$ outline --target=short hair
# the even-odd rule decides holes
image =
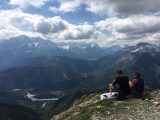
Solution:
[[[122,75],[123,73],[123,71],[121,70],[117,70],[117,74]]]
[[[142,76],[141,75],[141,73],[139,72],[135,72],[134,75],[138,77]]]

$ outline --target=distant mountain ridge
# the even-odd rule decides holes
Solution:
[[[76,43],[54,43],[57,44],[58,47],[71,52],[75,54],[77,57],[86,58],[98,58],[103,56],[110,55],[128,46],[126,45],[122,47],[118,46],[120,45],[116,45],[106,48],[102,48],[98,45],[95,43],[88,43],[84,44],[80,43],[82,44]]]
[[[31,38],[24,35],[22,35],[20,36],[11,38],[8,40],[3,40],[0,44],[0,60],[1,64],[0,65],[0,69],[5,69],[15,67],[19,65],[19,61],[20,62],[27,59],[36,57],[53,56],[67,56],[80,58],[91,59],[96,59],[103,56],[107,55],[112,54],[117,51],[123,48],[116,46],[114,48],[109,49],[111,48],[104,49],[100,47],[96,44],[95,43],[87,44],[81,44],[73,43],[69,45],[68,44],[68,49],[64,49],[64,46],[58,46],[53,42],[49,40],[43,40],[43,39],[38,37],[36,38]]]
[[[8,40],[6,40],[1,43],[0,44],[0,60],[1,64],[0,67],[1,69],[10,68],[18,65],[20,61],[22,61],[29,58],[39,57],[46,56],[74,56],[73,54],[67,51],[65,51],[61,49],[55,44],[52,41],[48,40],[44,40],[40,38],[30,38],[24,35],[20,36],[11,38]]]
[[[97,89],[100,89],[100,87],[105,88],[107,83],[108,84],[113,81],[116,76],[115,71],[118,69],[122,69],[125,75],[129,76],[130,80],[134,79],[133,78],[133,74],[136,70],[142,72],[142,76],[145,80],[146,87],[158,88],[159,84],[160,74],[160,53],[157,45],[153,50],[151,46],[155,46],[156,45],[146,44],[139,44],[135,46],[130,46],[122,50],[111,55],[102,57],[96,60],[89,60],[76,58],[72,58],[64,56],[58,57],[40,57],[27,59],[24,63],[23,66],[10,69],[0,72],[0,76],[1,88],[8,89],[15,89],[19,88],[22,89],[26,89],[35,88],[44,91],[47,89],[54,90],[58,90],[58,85],[59,88],[64,90],[62,86],[65,84],[71,87],[64,87],[67,89],[72,91],[85,91]],[[52,85],[51,86],[47,88],[48,85]],[[73,83],[75,85],[70,85]]]

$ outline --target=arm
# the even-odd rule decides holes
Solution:
[[[112,92],[114,88],[114,84],[115,86],[117,84],[117,80],[116,79],[110,84],[109,85],[109,91]]]
[[[137,83],[138,82],[135,78],[132,82],[132,84],[131,88],[133,89]]]
[[[132,82],[130,80],[129,82],[129,86],[131,89],[132,85]]]
[[[109,91],[112,92],[114,88],[115,87],[111,84],[109,84]]]

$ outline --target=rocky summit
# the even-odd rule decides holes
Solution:
[[[100,97],[99,99],[100,94],[98,93],[93,93],[89,95],[85,95],[80,98],[82,99],[76,100],[75,100],[72,106],[68,110],[61,113],[60,114],[53,117],[52,120],[159,120],[160,118],[160,90],[155,90],[157,91],[150,91],[145,92],[145,98],[143,101],[142,98],[130,98],[124,101],[111,100],[99,101]]]

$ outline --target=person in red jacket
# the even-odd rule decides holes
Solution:
[[[141,77],[141,73],[139,72],[135,72],[134,75],[134,79],[133,79],[131,88],[133,91],[133,92],[136,96],[140,96],[143,95],[144,87],[144,81]]]

